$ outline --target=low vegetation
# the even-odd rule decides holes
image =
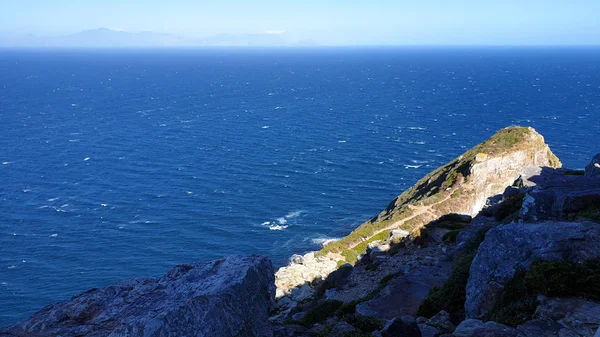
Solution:
[[[548,261],[538,260],[533,263],[530,271],[519,270],[512,279],[506,283],[503,297],[485,319],[512,326],[516,326],[532,318],[538,304],[537,297],[541,295],[552,297],[579,297],[597,301],[600,301],[600,259],[588,260],[583,264],[562,260]]]
[[[439,311],[444,310],[451,314],[451,319],[455,324],[465,319],[464,305],[466,300],[466,287],[469,276],[470,267],[478,248],[485,236],[486,230],[481,230],[467,245],[465,253],[456,259],[451,273],[449,277],[441,286],[432,288],[419,308],[417,314],[418,316],[431,317],[438,313]]]
[[[598,222],[600,222],[600,207],[591,207],[587,209],[578,213],[579,216]]]
[[[379,215],[364,223],[347,236],[342,239],[323,248],[316,255],[321,256],[331,253],[341,254],[344,258],[345,262],[354,264],[365,251],[369,242],[388,238],[389,231],[382,231],[394,223],[409,218],[415,214],[409,206],[430,205],[440,202],[449,195],[455,199],[460,197],[460,184],[456,185],[462,180],[468,180],[472,166],[478,153],[483,153],[489,155],[498,155],[512,150],[516,147],[523,149],[540,145],[527,139],[531,134],[530,128],[521,127],[509,127],[499,131],[494,135],[482,143],[474,147],[449,163],[437,169],[426,176],[391,202]],[[411,219],[411,223],[402,228],[409,231],[414,230],[425,224],[417,219]],[[551,159],[556,158],[550,151]]]

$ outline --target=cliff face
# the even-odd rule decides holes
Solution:
[[[527,180],[532,173],[538,173],[533,168],[542,166],[556,168],[561,166],[561,162],[551,151],[541,135],[532,128],[524,127],[509,127],[501,130],[487,140],[471,149],[452,161],[429,174],[396,198],[377,216],[363,224],[347,236],[337,242],[328,245],[314,255],[318,263],[304,264],[295,264],[279,269],[276,275],[276,282],[279,297],[288,294],[290,290],[316,278],[323,277],[335,270],[335,266],[345,263],[355,263],[359,255],[367,251],[369,244],[388,239],[392,231],[402,229],[412,236],[419,236],[422,227],[448,213],[468,214],[474,216],[482,210],[490,198],[501,196],[507,187],[513,185],[517,179]]]

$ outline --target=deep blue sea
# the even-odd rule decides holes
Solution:
[[[538,130],[567,167],[583,168],[600,148],[600,49],[514,48],[320,48],[312,49],[90,50],[1,50],[0,57],[0,326],[13,323],[53,302],[130,277],[163,275],[174,264],[215,259],[230,254],[266,253],[280,267],[290,255],[318,249],[319,239],[341,237],[385,207],[389,201],[418,179],[509,124],[530,125]]]

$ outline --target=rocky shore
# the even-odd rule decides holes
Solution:
[[[0,336],[346,336],[466,337],[470,336],[543,337],[600,336],[600,154],[595,156],[583,171],[565,169],[537,132],[531,128],[509,126],[449,163],[432,172],[396,198],[380,213],[337,242],[329,243],[319,251],[291,257],[290,264],[275,271],[267,258],[259,256],[234,256],[211,262],[176,266],[163,277],[131,279],[102,289],[92,289],[67,301],[48,306],[21,323],[0,329]]]

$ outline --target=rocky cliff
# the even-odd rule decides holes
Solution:
[[[600,336],[600,154],[583,171],[564,169],[538,133],[531,128],[508,127],[426,176],[391,202],[386,209],[341,240],[326,246],[320,251],[292,257],[292,263],[274,273],[269,259],[258,256],[237,256],[211,262],[177,266],[160,278],[131,279],[102,289],[94,289],[43,309],[23,322],[0,330],[0,336],[285,336],[293,337],[324,336],[474,337],[478,336],[547,337]]]

